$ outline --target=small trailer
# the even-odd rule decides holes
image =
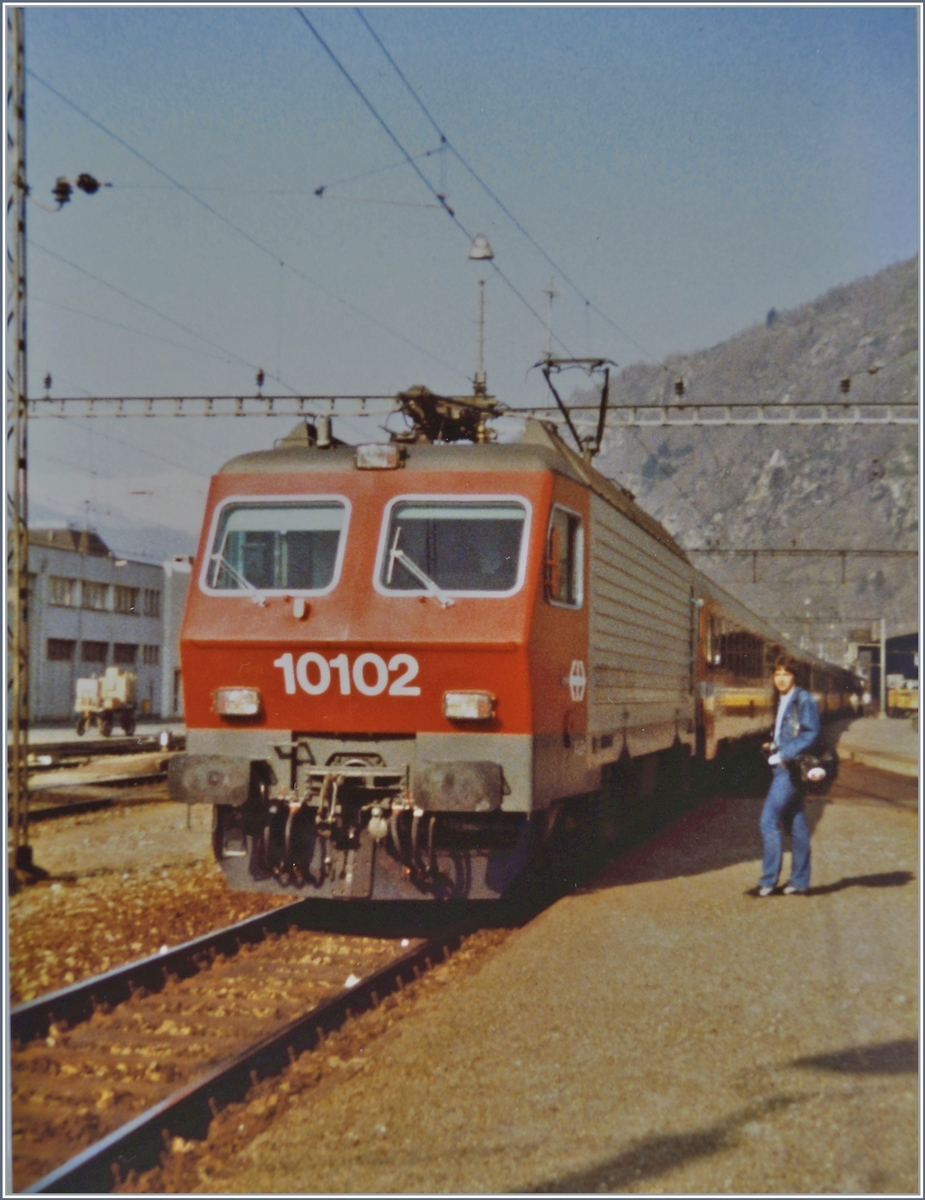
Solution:
[[[887,715],[891,717],[904,717],[916,719],[919,711],[919,681],[906,679],[901,676],[887,676],[888,689],[887,694]]]
[[[136,673],[116,667],[108,667],[102,677],[81,678],[76,681],[75,711],[77,715],[75,726],[77,736],[82,736],[89,727],[98,726],[101,736],[107,737],[111,736],[116,721],[120,724],[124,734],[129,737],[134,734],[136,723]]]

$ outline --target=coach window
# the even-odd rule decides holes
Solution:
[[[347,522],[347,508],[344,502],[334,500],[264,501],[229,502],[221,510],[204,579],[207,590],[227,593],[296,591],[313,592],[324,591],[333,586],[343,547],[343,535]]]
[[[545,566],[545,588],[547,600],[554,605],[579,609],[583,601],[583,532],[581,516],[558,506],[553,506],[547,538]]]

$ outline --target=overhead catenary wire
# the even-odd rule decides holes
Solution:
[[[109,441],[120,444],[136,452],[145,458],[154,458],[193,474],[201,474],[201,463],[196,467],[191,467],[185,464],[167,458],[152,451],[148,445],[141,447],[102,431],[97,424],[85,423],[84,428],[88,438],[88,453],[92,446],[92,438],[101,437]],[[46,452],[38,452],[39,456],[73,466],[80,465],[70,461],[66,462],[62,459],[55,459]],[[187,436],[182,439],[177,438],[173,440],[181,440],[186,449],[189,445],[191,439]],[[91,394],[76,386],[75,390],[81,392],[89,398]],[[97,476],[98,472],[91,470],[92,475]]]
[[[103,124],[31,69],[27,67],[26,74],[44,87],[95,127],[104,133],[187,196],[262,252],[272,255],[276,261],[281,261],[278,256],[236,224],[210,205],[189,188],[156,164],[149,158]]]
[[[211,193],[238,196],[281,197],[292,196],[305,197],[311,195],[343,200],[355,198],[339,196],[334,197],[328,196],[331,189],[367,179],[372,176],[406,167],[405,159],[315,187],[291,188],[244,188],[216,185],[196,184],[195,193]],[[152,183],[110,182],[105,185],[118,191],[165,191],[176,190],[172,183]],[[415,156],[418,161],[444,152],[444,147],[437,147]],[[55,213],[60,210],[56,207],[46,206],[30,194],[29,201],[47,212]],[[405,202],[407,206],[436,208],[440,205]],[[378,203],[390,203],[384,200],[371,201]]]
[[[446,199],[431,183],[420,169],[415,160],[356,82],[300,7],[294,9],[331,60],[389,138],[402,154],[407,163],[470,243],[474,236],[462,223]],[[545,327],[546,323],[542,317],[498,266],[493,259],[491,265],[494,271],[541,325]],[[569,356],[573,351],[556,335],[552,335]]]
[[[109,506],[95,501],[83,501],[84,504],[88,504],[96,516],[104,515],[116,520],[125,518],[125,513]],[[150,529],[168,530],[171,534],[176,533],[178,538],[184,536],[188,537],[194,536],[181,530],[176,530],[163,525],[155,520],[147,520],[141,516],[134,516],[133,520]],[[72,528],[70,522],[75,522],[77,518],[73,516],[56,515],[49,520],[67,521]],[[145,557],[143,552],[131,551],[119,551],[119,556]],[[53,508],[55,504],[54,497],[46,496],[44,501],[39,501],[44,507]],[[51,456],[43,456],[51,461],[64,463],[64,460],[55,459]],[[195,489],[197,495],[205,495],[206,489]],[[149,559],[154,562],[163,562],[163,557]],[[133,534],[138,530],[131,530]]]
[[[29,237],[29,245],[59,261],[152,313],[169,324],[219,350],[231,360],[255,370],[260,369],[260,365],[246,359],[204,335],[184,325],[147,302],[142,300],[77,263]],[[280,378],[279,383],[297,395],[297,389]]]
[[[407,163],[404,159],[314,188],[235,188],[224,186],[196,184],[195,193],[210,192],[240,196],[248,195],[259,196],[297,196],[320,195],[326,193],[329,189],[360,181],[368,177],[404,167]],[[168,190],[174,185],[168,184],[148,184],[111,182],[106,185],[119,190]],[[443,148],[437,147],[424,152],[416,157],[420,160],[442,152]],[[55,208],[47,211],[57,211]]]
[[[404,159],[381,167],[371,169],[327,184],[323,184],[312,191],[315,196],[323,196],[331,189],[363,180],[372,176],[405,167],[408,163]],[[416,160],[421,160],[442,152],[442,147],[434,148],[415,156]]]
[[[99,471],[88,468],[85,463],[51,454],[41,450],[33,450],[30,457],[74,469],[82,474],[89,475],[92,479],[109,478],[101,475]],[[146,453],[139,448],[131,447],[133,449],[137,449],[139,453]],[[205,488],[193,490],[205,492]],[[156,455],[145,455],[149,457],[161,457]],[[162,458],[161,461],[169,461]],[[94,506],[96,502],[91,502]]]
[[[391,199],[364,197],[332,196],[327,198],[336,202],[347,203],[405,207],[439,209],[440,205],[423,202],[405,201]]]
[[[467,378],[466,372],[441,358],[390,326],[385,322],[357,306],[283,258],[198,196],[191,188],[179,181],[55,87],[27,68],[28,74],[74,111],[133,155],[213,216],[279,265],[349,310],[458,376]],[[282,380],[278,380],[295,393],[297,389]]]
[[[449,140],[364,15],[358,7],[355,12],[405,87],[434,129],[447,149],[489,197],[501,210],[527,240],[554,269],[585,304],[649,359],[655,356],[641,344],[586,296],[563,269],[536,240]]]
[[[230,361],[227,352],[220,354],[187,344],[180,341],[147,331],[56,301],[40,296],[31,296],[29,302],[47,305],[92,321],[108,325],[150,340],[155,340],[184,350],[196,354],[226,363]]]

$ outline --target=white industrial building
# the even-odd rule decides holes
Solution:
[[[162,701],[161,715],[177,719],[183,715],[182,684],[179,651],[179,635],[192,568],[192,558],[188,556],[177,556],[164,562],[163,642]]]
[[[178,559],[164,565],[138,562],[116,557],[94,531],[56,528],[29,530],[30,611],[29,616],[29,704],[31,721],[72,719],[77,678],[101,675],[110,664],[134,671],[137,677],[136,695],[139,717],[176,713],[175,682],[179,668],[177,638],[189,571],[177,568]]]

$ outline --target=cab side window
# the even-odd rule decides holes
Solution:
[[[547,537],[545,568],[545,592],[547,600],[555,605],[580,609],[583,601],[583,532],[581,516],[558,506],[553,506]]]

